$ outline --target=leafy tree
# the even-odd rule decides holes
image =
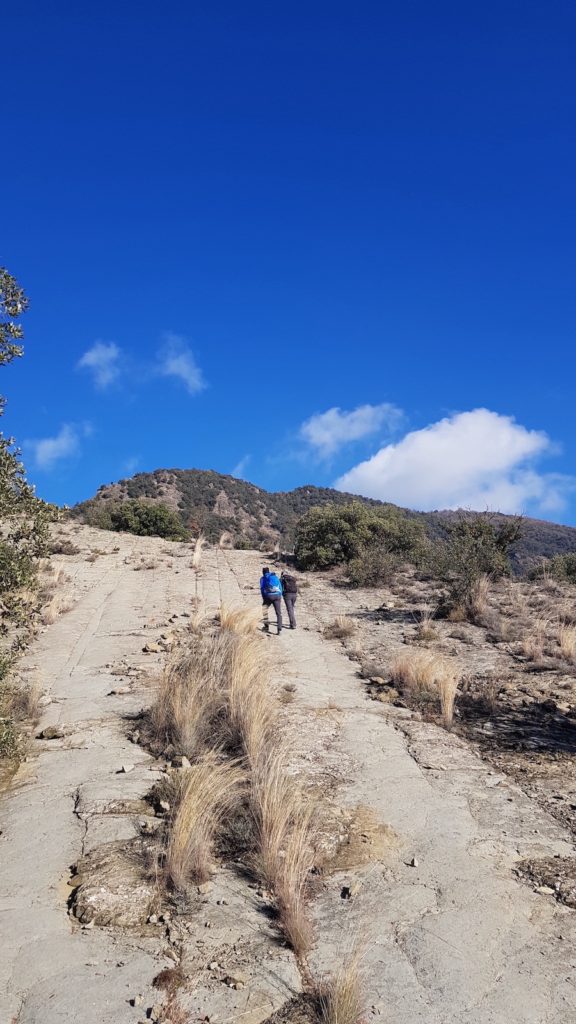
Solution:
[[[447,541],[437,550],[434,568],[449,585],[449,601],[451,608],[459,606],[465,611],[473,608],[479,581],[484,577],[494,580],[510,574],[509,552],[512,546],[521,536],[522,522],[519,517],[501,522],[486,515],[465,515],[449,525]]]
[[[5,610],[15,613],[20,607],[19,591],[35,585],[38,559],[47,553],[49,525],[57,516],[57,509],[37,498],[34,489],[27,481],[19,450],[15,446],[14,439],[0,432],[0,521],[2,528],[0,539],[0,596]],[[23,337],[22,327],[16,320],[28,308],[28,300],[17,282],[4,268],[0,268],[0,365],[5,365],[23,354],[23,347],[18,343]],[[4,397],[0,397],[0,416],[5,403]]]
[[[186,539],[187,534],[177,513],[165,505],[141,499],[134,499],[109,508],[110,528],[115,531],[123,531],[142,536],[158,536],[166,539],[181,540]]]
[[[329,504],[312,508],[299,521],[296,528],[295,551],[296,564],[301,569],[321,569],[338,565],[370,560],[372,552],[376,557],[376,551],[410,560],[424,540],[425,532],[422,524],[409,518],[394,506],[369,506],[357,501],[344,504]],[[362,572],[356,564],[355,570]],[[391,565],[388,558],[385,564]]]

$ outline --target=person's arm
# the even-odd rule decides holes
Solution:
[[[263,575],[260,579],[260,589],[262,597],[264,596],[264,579]]]

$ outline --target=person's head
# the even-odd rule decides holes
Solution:
[[[262,574],[263,576],[269,574],[270,571],[268,567],[264,567],[262,570]]]

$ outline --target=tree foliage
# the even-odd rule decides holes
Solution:
[[[0,522],[2,527],[0,537],[0,596],[5,610],[15,612],[19,606],[19,593],[35,583],[38,559],[47,553],[49,525],[57,516],[57,509],[36,497],[34,489],[27,481],[19,450],[15,446],[14,439],[0,432]],[[22,326],[16,320],[28,306],[28,300],[18,283],[4,268],[0,268],[0,365],[6,365],[24,352],[19,343],[23,336]],[[0,396],[0,416],[3,410],[5,399]]]
[[[494,520],[488,515],[466,515],[447,526],[447,541],[437,549],[434,568],[448,584],[451,604],[467,605],[481,576],[494,580],[511,573],[509,550],[521,536],[522,521],[519,517],[504,521]]]
[[[142,499],[133,499],[95,510],[90,519],[91,525],[119,532],[127,532],[141,536],[155,536],[175,540],[185,540],[187,535],[178,513],[163,504]]]
[[[329,504],[312,508],[299,521],[296,528],[295,557],[297,566],[301,569],[322,569],[341,564],[352,564],[357,582],[364,575],[360,563],[370,563],[371,558],[377,559],[384,555],[396,556],[400,559],[411,560],[424,541],[425,531],[421,523],[411,519],[394,506],[368,506],[356,500],[345,504]],[[371,583],[375,582],[368,571],[366,577]],[[390,565],[390,559],[385,559],[387,570]]]

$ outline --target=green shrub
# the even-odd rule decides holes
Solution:
[[[362,560],[375,549],[413,561],[425,541],[425,528],[420,522],[410,519],[399,510],[392,506],[372,507],[356,501],[346,504],[329,504],[312,508],[299,521],[296,528],[295,551],[296,566],[300,569],[321,569]]]
[[[509,556],[510,548],[521,536],[521,519],[513,519],[508,521],[494,520],[488,515],[465,515],[448,525],[446,542],[434,550],[431,561],[433,569],[448,585],[448,612],[458,607],[465,612],[476,604],[476,592],[482,580],[494,580],[510,574],[511,569]]]
[[[112,529],[119,532],[128,532],[141,536],[158,536],[165,539],[182,540],[186,538],[186,532],[183,527],[180,518],[176,512],[162,504],[140,499],[133,499],[110,508],[110,517]]]
[[[402,563],[401,558],[380,545],[373,545],[362,550],[359,556],[351,560],[347,569],[349,584],[354,587],[371,587],[384,586],[391,582]]]
[[[576,552],[573,552],[555,556],[533,570],[530,574],[531,579],[551,578],[561,582],[566,582],[576,585]]]

